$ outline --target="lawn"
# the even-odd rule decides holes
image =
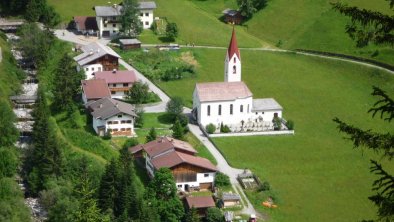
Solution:
[[[373,177],[369,172],[369,159],[377,157],[368,152],[362,153],[352,149],[352,145],[337,131],[332,119],[336,116],[353,124],[382,131],[393,130],[388,124],[376,119],[372,120],[366,112],[376,101],[370,95],[373,85],[379,86],[394,95],[394,76],[378,70],[340,61],[328,60],[289,53],[278,53],[242,50],[243,79],[254,94],[254,98],[274,97],[284,108],[284,117],[295,121],[296,134],[292,136],[271,136],[215,138],[214,141],[229,161],[232,166],[239,168],[250,168],[263,180],[269,181],[279,200],[279,208],[268,212],[270,217],[275,221],[355,221],[373,217],[376,211],[367,197],[370,193]],[[200,66],[196,79],[191,79],[161,83],[159,85],[172,96],[182,96],[190,105],[193,87],[196,82],[215,81],[223,81],[223,68],[224,50],[193,49]],[[257,195],[251,194],[250,197],[256,207],[266,213],[259,205],[263,200]],[[388,170],[394,170],[394,164],[384,163]]]
[[[94,6],[99,5],[111,5],[107,2],[111,2],[115,3],[119,1],[97,0],[66,0],[68,1],[62,0],[48,0],[49,4],[55,7],[56,11],[60,14],[62,22],[67,23],[72,20],[74,16],[95,16],[95,12],[93,9]]]

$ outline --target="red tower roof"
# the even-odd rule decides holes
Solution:
[[[228,49],[228,55],[230,59],[235,53],[239,59],[241,59],[240,56],[240,52],[238,48],[237,43],[235,32],[235,30],[233,27],[232,35]]]

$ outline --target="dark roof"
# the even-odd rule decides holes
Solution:
[[[134,72],[134,71],[129,70],[119,71],[116,70],[112,71],[106,71],[96,72],[94,73],[95,79],[101,79],[105,80],[107,84],[118,83],[133,83],[137,81],[137,78]]]
[[[110,98],[103,98],[96,101],[88,103],[87,106],[91,112],[91,113],[94,118],[101,119],[107,119],[113,116],[120,114],[125,114],[136,117],[135,110],[134,112],[135,108],[133,105]]]
[[[168,168],[172,168],[179,165],[184,163],[208,170],[211,172],[216,172],[217,168],[208,160],[204,158],[199,157],[175,151],[170,151],[172,152],[165,153],[161,155],[159,155],[151,160],[152,165],[156,168],[154,169],[159,169],[164,167]]]
[[[240,55],[240,51],[239,51],[236,38],[235,29],[233,28],[232,34],[230,42],[228,49],[228,55],[231,60],[231,57],[235,54],[237,55],[238,59],[242,60],[241,59]]]
[[[266,98],[264,99],[253,99],[253,101],[252,112],[259,111],[280,110],[284,110],[283,109],[281,106],[275,99],[271,98]]]
[[[119,39],[120,43],[124,45],[128,45],[141,44],[141,43],[142,42],[137,39]]]
[[[113,5],[111,6],[96,6],[94,7],[96,14],[96,16],[102,17],[111,16],[120,16],[122,11],[123,7],[122,5]],[[138,8],[139,10],[156,9],[157,7],[155,2],[149,1],[151,2],[139,2],[139,6]]]
[[[230,9],[228,8],[222,11],[222,13],[226,15],[233,16],[237,15],[239,12],[236,10]]]
[[[106,55],[110,55],[116,57],[116,58],[120,58],[120,56],[113,50],[107,46],[100,44],[102,43],[97,42],[93,42],[81,48],[83,52],[83,53],[75,57],[74,58],[74,59],[78,64],[82,66],[88,64],[93,61]]]
[[[223,193],[222,196],[223,201],[234,200],[240,200],[240,196],[238,194],[234,193]]]
[[[185,152],[194,154],[198,152],[189,144],[189,143],[169,137],[160,137],[155,140],[152,141],[145,144],[141,144],[130,148],[131,153],[133,154],[143,149],[148,154],[150,158],[154,158],[155,156],[171,150],[176,150],[180,152]]]
[[[215,203],[212,197],[210,196],[200,196],[192,197],[194,196],[190,196],[186,197],[186,202],[189,208],[189,209],[193,207],[197,209],[200,208],[204,208],[215,207]]]
[[[148,2],[139,2],[139,8],[140,10],[143,9],[141,10],[146,9],[156,9],[157,7],[155,2],[151,1],[150,2],[146,1]]]
[[[102,79],[92,79],[88,80],[82,80],[81,82],[83,91],[87,99],[100,99],[106,97],[111,97],[111,94],[108,87],[107,83]]]
[[[86,16],[75,16],[74,18],[74,22],[79,25],[78,26],[79,30],[98,30],[97,21],[96,22],[96,17]]]

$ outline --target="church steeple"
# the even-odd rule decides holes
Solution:
[[[241,63],[240,50],[239,52],[234,26],[233,28],[232,35],[226,55],[225,64],[225,71],[224,75],[225,82],[232,82],[241,81]]]

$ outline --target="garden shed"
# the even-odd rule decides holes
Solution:
[[[120,48],[124,50],[136,49],[141,48],[141,42],[137,39],[121,39],[119,40],[120,44]]]
[[[238,194],[234,193],[223,193],[222,196],[223,207],[230,207],[235,206],[240,204],[240,196]]]

